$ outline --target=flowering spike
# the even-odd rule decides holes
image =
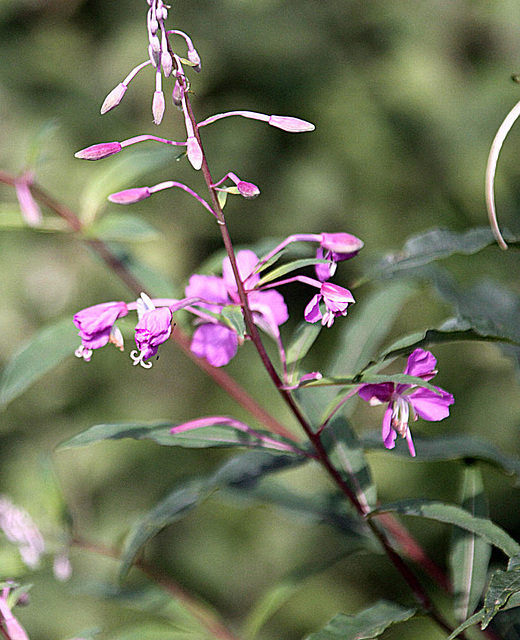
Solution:
[[[286,116],[281,116],[271,115],[268,120],[268,124],[281,129],[287,132],[297,133],[314,131],[315,127],[313,124],[298,118]]]
[[[108,200],[113,203],[127,205],[136,203],[147,198],[151,195],[150,188],[148,187],[140,187],[138,188],[132,188],[128,189],[112,194],[108,196]]]
[[[122,144],[116,141],[115,142],[99,143],[86,148],[79,151],[74,154],[76,158],[89,160],[93,161],[105,158],[115,154],[122,150]]]
[[[128,87],[124,83],[120,83],[108,94],[104,101],[100,111],[102,115],[106,113],[114,108],[119,105]]]

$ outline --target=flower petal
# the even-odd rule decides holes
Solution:
[[[405,374],[423,378],[423,379],[428,380],[432,379],[436,374],[435,368],[437,363],[436,359],[431,352],[420,349],[415,349],[410,355],[404,372]]]
[[[323,316],[319,304],[322,297],[321,294],[316,294],[307,305],[304,311],[304,317],[307,322],[314,323],[322,319]]]
[[[372,405],[385,403],[391,401],[394,390],[394,384],[390,382],[384,382],[386,383],[372,384],[364,384],[358,391],[358,395],[364,400]]]
[[[391,405],[389,405],[386,410],[383,418],[382,427],[382,437],[384,445],[388,449],[393,449],[395,446],[395,442],[397,435],[396,431],[391,425],[392,415],[393,411]]]
[[[257,274],[249,279],[249,277],[257,265],[259,260],[255,253],[250,250],[242,250],[237,253],[236,258],[238,270],[242,282],[247,281],[247,289],[252,289],[261,277]],[[230,291],[237,291],[236,281],[232,270],[230,261],[228,257],[226,257],[223,262],[223,280]]]
[[[429,389],[423,388],[416,389],[408,398],[416,413],[422,418],[429,421],[439,421],[449,416],[449,406],[454,403],[454,399],[453,395],[437,387],[436,388],[440,393],[439,395]]]
[[[196,329],[193,335],[190,349],[196,356],[205,358],[211,364],[216,367],[220,367],[226,365],[236,354],[238,346],[238,339],[237,334],[228,328],[217,324],[208,323],[200,326]]]

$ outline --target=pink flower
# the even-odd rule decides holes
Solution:
[[[320,241],[320,246],[317,250],[316,258],[331,260],[333,264],[316,264],[315,269],[318,278],[322,283],[328,280],[335,274],[337,263],[355,257],[364,245],[363,241],[353,235],[346,233],[322,233]]]
[[[86,361],[90,361],[93,350],[103,347],[110,341],[123,351],[123,339],[120,330],[114,326],[117,319],[128,315],[128,308],[125,302],[109,302],[92,306],[82,310],[75,315],[73,319],[74,323],[79,330],[79,335],[82,341],[82,345],[76,350],[75,355],[82,358]]]
[[[320,292],[313,297],[306,307],[304,313],[305,320],[312,323],[319,321],[325,326],[330,327],[333,323],[335,318],[339,316],[346,316],[348,305],[356,301],[349,290],[335,284],[326,282],[321,285]],[[321,300],[325,303],[325,313],[321,312],[320,305]]]
[[[135,341],[139,351],[132,351],[130,355],[134,365],[139,364],[145,368],[151,368],[152,362],[144,362],[157,354],[158,347],[170,337],[172,329],[172,312],[169,307],[162,307],[156,308],[149,297],[142,293],[137,305],[139,320],[135,328]]]
[[[191,278],[185,292],[187,298],[198,298],[204,300],[197,305],[201,325],[194,330],[191,346],[192,352],[199,357],[205,357],[213,366],[220,367],[228,363],[236,354],[239,342],[237,333],[226,325],[221,324],[208,314],[204,314],[204,309],[220,314],[225,306],[241,304],[229,257],[223,260],[223,277],[194,274]],[[251,275],[258,263],[258,257],[250,250],[238,251],[237,258],[238,271],[247,293],[249,303],[256,324],[275,337],[279,335],[278,327],[288,319],[288,312],[282,296],[276,291],[262,291],[254,289],[261,277],[257,274]]]
[[[409,384],[398,384],[390,382],[362,385],[358,391],[359,397],[373,405],[388,403],[383,419],[382,430],[382,436],[385,447],[391,449],[395,447],[395,440],[398,434],[407,440],[410,455],[415,456],[415,450],[410,430],[408,425],[410,412],[414,421],[418,416],[429,421],[439,421],[449,416],[449,406],[454,403],[453,395],[436,386],[437,393],[429,389]],[[420,349],[415,349],[409,357],[404,373],[428,381],[436,375],[436,359],[430,352]]]

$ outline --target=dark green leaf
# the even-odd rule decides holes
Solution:
[[[457,621],[464,621],[475,611],[487,581],[487,574],[491,549],[490,544],[474,533],[455,527],[453,527],[450,551],[450,571],[452,580],[454,613]],[[483,484],[479,468],[474,464],[464,467],[464,472],[460,498],[461,506],[472,515],[479,517],[488,517],[487,501],[484,492]]]
[[[258,431],[258,436],[251,433],[242,432],[228,425],[222,425],[200,428],[174,435],[170,434],[171,429],[181,423],[160,422],[151,424],[133,423],[119,423],[95,425],[57,446],[57,450],[73,448],[85,446],[108,440],[118,440],[129,438],[136,440],[150,440],[162,446],[178,446],[188,448],[227,447],[246,447],[279,450],[278,442],[286,446],[288,441],[268,433]],[[291,455],[299,455],[295,452],[283,451]]]
[[[433,229],[411,237],[406,242],[403,248],[398,252],[389,254],[369,270],[362,281],[380,278],[385,279],[417,269],[434,261],[446,258],[455,254],[468,255],[475,254],[490,245],[495,244],[495,240],[491,230],[487,227],[472,228],[465,232],[454,232],[447,229]]]
[[[391,602],[382,600],[354,616],[350,616],[343,614],[337,614],[322,630],[308,636],[306,640],[363,640],[376,638],[382,634],[386,629],[395,624],[404,622],[412,618],[416,614],[416,609],[406,608]]]
[[[484,599],[483,611],[484,615],[482,621],[482,629],[485,629],[496,613],[506,605],[511,597],[520,592],[520,565],[506,571],[498,570],[492,577]]]
[[[80,342],[76,328],[72,322],[72,318],[68,317],[55,324],[44,328],[37,333],[17,352],[9,359],[0,379],[0,407],[4,408],[10,402],[21,394],[33,383],[48,373],[63,360],[68,357],[72,357]]]
[[[310,258],[308,259],[300,259],[285,264],[269,272],[261,278],[259,285],[264,285],[284,276],[293,271],[318,264],[332,264],[329,260],[314,258]]]
[[[405,515],[422,517],[458,526],[465,530],[475,533],[491,544],[502,550],[505,554],[511,557],[520,554],[520,545],[503,530],[489,519],[475,517],[460,507],[436,501],[413,499],[383,505],[371,513],[376,516],[378,513],[395,512]]]
[[[300,360],[304,358],[318,337],[323,327],[320,323],[301,322],[297,327],[286,350],[286,356],[287,368],[290,370],[292,366],[297,364]]]
[[[88,228],[86,235],[99,238],[105,241],[128,242],[144,242],[158,239],[160,235],[158,231],[144,219],[134,214],[123,214],[119,212],[105,215]]]
[[[376,489],[361,445],[355,433],[346,419],[341,415],[336,414],[322,432],[321,440],[335,469],[339,472],[343,480],[351,489],[358,499],[361,505],[372,509],[377,502]]]
[[[495,445],[486,440],[468,435],[461,436],[457,435],[448,435],[430,438],[413,434],[417,457],[413,458],[409,456],[407,447],[392,449],[392,455],[399,455],[412,462],[460,460],[481,460],[500,468],[509,475],[514,475],[518,485],[520,481],[520,460],[506,455],[497,449]],[[388,451],[383,445],[380,432],[373,432],[362,435],[361,440],[364,449],[372,450],[377,449],[383,451]]]
[[[463,631],[472,626],[482,621],[484,614],[483,609],[474,614],[453,631],[450,635],[447,640],[455,640]]]

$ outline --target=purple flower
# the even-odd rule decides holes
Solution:
[[[410,430],[408,425],[410,412],[414,421],[418,416],[429,421],[439,421],[449,416],[449,406],[454,403],[453,395],[436,386],[437,393],[429,389],[409,384],[386,383],[362,385],[358,391],[359,397],[373,405],[388,403],[384,416],[382,427],[382,436],[385,447],[389,449],[394,448],[397,435],[406,438],[411,456],[415,456],[415,451]],[[420,349],[415,349],[409,357],[404,373],[428,381],[436,375],[436,359],[430,352]]]
[[[29,226],[37,226],[41,224],[42,220],[42,214],[39,206],[32,195],[30,187],[31,188],[33,182],[34,176],[31,171],[27,171],[15,181],[15,189],[22,215]]]
[[[74,323],[79,330],[79,335],[82,341],[82,345],[76,350],[75,355],[82,358],[86,361],[90,361],[93,350],[100,348],[111,342],[123,351],[123,339],[120,331],[114,326],[117,319],[128,315],[128,308],[125,302],[109,302],[92,306],[82,310],[75,315],[73,319]]]
[[[347,306],[356,301],[349,290],[335,284],[326,282],[321,285],[320,292],[313,297],[306,307],[304,313],[305,320],[312,323],[319,321],[328,327],[332,326],[335,318],[339,316],[347,316]],[[325,304],[325,313],[322,313],[320,306],[322,299]]]
[[[345,233],[321,233],[320,247],[317,250],[316,258],[322,258],[333,261],[331,265],[325,264],[316,264],[315,269],[318,279],[322,282],[329,280],[334,274],[336,270],[336,263],[342,261],[354,258],[364,245],[363,241],[351,234]]]
[[[139,320],[135,328],[135,341],[139,351],[132,351],[130,355],[134,365],[139,364],[145,368],[151,368],[152,362],[144,362],[157,354],[158,347],[170,337],[172,329],[172,312],[169,307],[161,307],[157,308],[146,294],[142,293],[137,305]]]
[[[113,142],[101,143],[90,146],[75,153],[76,158],[89,160],[93,161],[105,158],[115,154],[121,151],[122,147],[120,142],[115,141]]]
[[[204,313],[204,309],[219,314],[225,306],[241,304],[229,257],[223,261],[223,277],[194,274],[185,290],[186,298],[202,298],[203,302],[197,304],[196,312],[200,319],[192,338],[191,351],[199,357],[205,357],[213,366],[220,367],[228,363],[236,354],[239,342],[238,334],[226,325],[220,324],[218,320]],[[258,258],[252,251],[244,250],[237,253],[238,271],[247,293],[249,303],[256,324],[275,337],[279,335],[278,327],[288,319],[288,313],[282,295],[275,291],[262,291],[254,289],[261,277],[257,274],[251,275],[258,263]]]

